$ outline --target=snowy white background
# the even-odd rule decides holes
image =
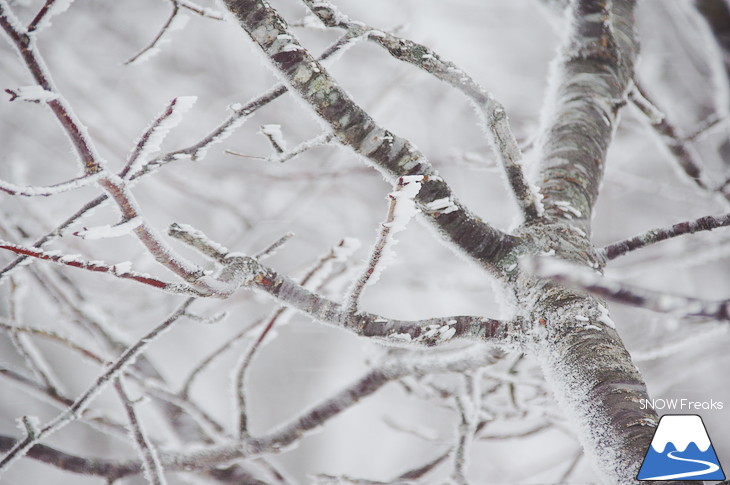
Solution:
[[[280,124],[289,148],[321,133],[321,126],[299,102],[287,95],[263,108],[228,140],[211,148],[204,161],[177,161],[136,185],[134,191],[150,221],[162,232],[171,222],[189,223],[231,249],[253,254],[290,230],[297,235],[267,263],[284,274],[298,275],[345,236],[364,242],[354,259],[363,260],[385,213],[390,186],[346,149],[321,146],[282,165],[224,154],[224,148],[262,158],[271,154],[271,145],[258,131],[263,124]],[[86,125],[110,167],[121,168],[137,137],[174,96],[197,95],[198,101],[162,145],[165,152],[201,139],[227,115],[227,105],[250,100],[277,81],[238,25],[191,15],[184,29],[169,33],[160,53],[141,64],[122,65],[154,37],[170,11],[167,2],[86,0],[76,2],[39,36],[39,47],[58,86]],[[471,74],[505,105],[518,139],[527,142],[537,129],[550,64],[560,40],[560,23],[535,1],[337,0],[347,15],[383,29],[402,28],[401,35],[427,45]],[[416,69],[394,60],[376,46],[361,42],[330,67],[335,77],[378,122],[415,143],[432,161],[460,198],[483,218],[504,229],[515,222],[516,212],[467,101],[458,93]],[[410,397],[396,384],[389,385],[274,460],[298,482],[317,472],[386,480],[435,457],[453,443],[458,415],[438,401]],[[676,322],[669,317],[611,305],[612,317],[647,381],[651,397],[725,401],[725,410],[701,412],[721,461],[730,467],[728,337],[725,325]],[[356,379],[382,348],[297,315],[260,351],[251,369],[249,394],[252,432],[263,432]],[[614,142],[594,224],[594,240],[598,246],[650,228],[727,210],[727,205],[688,184],[635,110],[627,107]],[[705,26],[686,1],[645,0],[638,12],[642,50],[639,75],[679,127],[689,132],[711,112],[726,116],[730,103],[712,77],[723,74],[709,60],[715,53],[703,37]],[[488,276],[449,250],[425,227],[414,221],[398,237],[397,258],[364,296],[362,308],[395,318],[415,319],[454,314],[501,315]],[[609,265],[608,275],[653,289],[717,299],[730,295],[730,234],[721,229],[648,248]],[[0,178],[20,184],[50,184],[76,176],[75,154],[46,107],[0,99]],[[523,439],[476,442],[468,474],[475,483],[544,483],[558,480],[579,449],[556,409],[546,409],[558,426]],[[199,303],[198,313],[230,312],[228,319],[213,326],[185,321],[152,346],[147,355],[178,385],[199,359],[275,306],[270,300],[241,290],[228,300]],[[160,321],[182,300],[133,283],[72,269],[62,270],[81,290],[95,313],[131,342]],[[20,224],[32,239],[50,230],[98,192],[96,187],[51,197],[29,199],[0,194],[0,216],[7,225]],[[67,235],[51,248],[113,263],[132,260],[135,268],[172,280],[132,237],[90,241]],[[215,417],[234,426],[229,374],[245,346],[244,341],[195,384],[194,396]],[[133,457],[131,446],[74,423],[46,442],[68,452],[105,457]],[[15,418],[30,414],[48,420],[58,411],[0,379],[0,434],[18,435]],[[38,341],[69,396],[82,392],[99,371],[58,346]],[[61,331],[70,317],[59,312],[31,278],[18,272],[27,287],[23,302],[25,323]],[[99,483],[23,459],[4,477],[8,483]],[[722,126],[696,144],[712,177],[727,179],[728,166],[718,154],[729,133]],[[32,83],[8,41],[0,42],[0,88],[14,88]],[[340,32],[296,29],[304,45],[318,53],[337,38]],[[0,336],[0,365],[18,369],[23,362],[6,339]],[[302,18],[305,8],[295,0],[272,1],[289,21]],[[116,212],[106,205],[78,227],[116,223]],[[43,2],[16,1],[12,8],[26,22]],[[529,418],[493,425],[495,434],[531,428]],[[118,412],[116,396],[107,390],[93,408]],[[592,481],[593,473],[582,460],[569,480]],[[391,422],[427,435],[426,440],[394,428]],[[6,312],[7,285],[0,287],[0,311]],[[178,251],[205,264],[201,258],[174,242]],[[449,474],[445,464],[431,476],[431,480]],[[348,282],[344,280],[329,287],[335,296]],[[155,431],[154,415],[148,415],[149,428]],[[538,380],[538,371],[523,375]],[[0,254],[4,264],[12,255]]]

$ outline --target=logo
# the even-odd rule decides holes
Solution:
[[[700,415],[666,415],[661,418],[638,475],[637,479],[641,481],[710,480],[725,480],[725,476]]]

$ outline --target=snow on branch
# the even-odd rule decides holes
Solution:
[[[98,182],[101,174],[86,174],[64,182],[47,186],[18,185],[0,180],[0,190],[9,194],[27,197],[34,197],[41,196],[45,197],[75,190],[92,184]]]
[[[152,173],[161,166],[182,158],[191,158],[195,160],[202,160],[209,147],[224,140],[249,117],[260,108],[275,100],[287,91],[287,86],[279,84],[243,106],[235,106],[234,113],[213,131],[198,142],[186,148],[173,151],[152,160],[143,165],[137,172],[125,174],[125,179],[134,180]],[[33,243],[33,247],[39,248],[61,236],[67,229],[79,219],[109,199],[109,194],[102,194],[79,209],[54,230],[39,238]],[[341,37],[323,52],[319,59],[323,60],[330,59],[347,47],[358,37],[348,33]],[[22,262],[27,260],[28,256],[21,255],[0,270],[0,281]],[[20,32],[22,28],[19,24],[15,24],[13,32]],[[13,26],[14,16],[7,16],[7,21]],[[1,8],[3,0],[0,0]],[[178,2],[184,6],[184,2]]]
[[[166,243],[144,219],[136,201],[129,189],[125,180],[108,172],[105,168],[105,163],[98,153],[87,131],[64,98],[60,96],[46,102],[62,126],[80,158],[86,175],[100,174],[98,183],[116,204],[122,215],[123,220],[128,221],[139,219],[141,223],[134,229],[133,233],[159,263],[201,291],[212,294],[226,294],[226,288],[216,285],[217,281],[208,278],[203,270],[175,254]],[[35,81],[45,90],[58,93],[39,53],[35,45],[35,37],[26,32],[9,9],[5,0],[0,0],[0,26],[6,32]],[[163,133],[164,119],[160,125],[159,133]],[[189,100],[182,103],[189,104]]]
[[[281,276],[273,270],[262,265],[254,259],[246,256],[230,256],[221,278],[264,292],[282,303],[320,322],[347,330],[361,336],[400,346],[434,346],[456,339],[493,342],[503,346],[515,343],[521,329],[520,322],[504,322],[477,316],[464,316],[442,317],[413,321],[407,321],[388,319],[367,312],[351,313],[342,305],[314,293],[285,276]],[[224,276],[227,270],[229,276]]]
[[[360,22],[353,22],[329,2],[317,0],[303,0],[312,12],[327,26],[351,30],[358,29],[366,35],[368,39],[384,48],[396,59],[412,64],[462,92],[473,103],[486,135],[502,165],[509,185],[526,219],[535,219],[541,216],[543,210],[539,190],[528,182],[521,165],[523,156],[517,140],[512,132],[506,112],[503,107],[495,98],[455,64],[440,57],[436,52],[425,46],[366,25]]]
[[[188,17],[180,14],[180,7],[177,1],[173,1],[171,14],[163,25],[158,33],[152,41],[147,46],[124,62],[125,65],[140,64],[161,51],[159,45],[163,43],[165,34],[174,31],[183,29],[187,23]]]
[[[357,313],[359,300],[364,289],[368,285],[374,285],[387,264],[395,257],[392,247],[398,243],[394,236],[398,232],[402,231],[413,216],[418,212],[414,200],[421,188],[421,176],[407,176],[400,178],[394,191],[388,195],[390,202],[385,222],[382,223],[365,269],[349,290],[345,300],[346,309],[351,313]]]
[[[52,17],[64,12],[70,7],[74,0],[46,0],[45,4],[44,4],[30,23],[27,28],[27,32],[38,32],[45,28],[49,27],[51,24],[50,20]]]
[[[20,23],[11,11],[5,0],[0,0],[0,26],[6,33],[17,50],[37,85],[44,91],[53,95],[43,95],[43,101],[49,106],[69,138],[79,157],[82,166],[86,174],[91,174],[103,171],[101,159],[94,146],[90,143],[87,130],[66,101],[57,90],[36,47],[35,36],[30,34]],[[44,14],[39,13],[42,19],[59,10],[65,10],[71,2],[65,0],[57,1],[47,0]]]
[[[612,260],[635,250],[672,238],[688,234],[692,234],[702,231],[710,231],[714,229],[730,225],[730,214],[718,216],[706,216],[690,221],[686,221],[662,228],[656,228],[628,239],[616,242],[606,246],[600,250],[603,256],[608,260]]]
[[[494,263],[515,243],[515,239],[479,219],[457,201],[449,185],[438,175],[424,155],[408,141],[381,127],[345,92],[323,66],[300,44],[289,30],[286,23],[270,5],[262,0],[226,0],[225,3],[251,38],[263,51],[293,91],[309,104],[330,127],[340,143],[350,147],[379,169],[392,182],[405,175],[423,175],[424,179],[417,200],[419,207],[423,210],[427,204],[443,199],[451,201],[448,211],[424,211],[427,217],[442,233],[444,237],[454,242],[458,247],[487,268],[496,272],[500,271]]]
[[[224,20],[223,14],[217,10],[209,8],[203,7],[195,3],[190,0],[170,0],[179,6],[197,14],[201,16],[217,20]]]
[[[191,109],[198,97],[194,96],[182,96],[173,99],[140,138],[136,145],[125,166],[119,175],[122,178],[126,178],[129,174],[133,174],[137,172],[147,160],[150,154],[157,152],[168,133],[180,123],[185,113]]]
[[[629,92],[629,98],[634,106],[643,114],[647,122],[658,136],[658,138],[670,153],[680,169],[697,187],[706,190],[712,190],[702,178],[702,163],[698,159],[698,155],[689,143],[680,136],[677,128],[657,106],[646,91],[638,81],[634,79],[634,89]]]
[[[547,261],[541,258],[535,258],[527,267],[539,276],[548,278],[562,285],[577,289],[615,302],[663,313],[669,313],[683,318],[692,317],[715,320],[719,322],[730,322],[730,300],[710,300],[674,295],[656,291],[639,288],[619,282],[611,281],[596,273],[586,268],[579,267],[554,259]]]
[[[95,272],[107,273],[119,278],[128,279],[172,293],[177,294],[200,294],[186,285],[168,283],[157,279],[145,274],[135,272],[131,270],[131,263],[127,262],[114,265],[109,265],[103,262],[91,261],[87,261],[76,255],[62,255],[57,251],[44,251],[31,247],[27,247],[0,240],[0,249],[4,249],[19,254],[64,265]]]
[[[224,262],[229,252],[228,249],[212,240],[201,231],[196,229],[191,226],[184,224],[172,223],[168,230],[169,235],[185,243],[201,252],[203,254],[219,262]]]
[[[158,454],[156,449],[149,439],[135,408],[136,403],[131,400],[126,389],[122,377],[116,377],[114,384],[116,391],[122,402],[129,420],[130,426],[130,433],[133,437],[144,467],[144,473],[150,485],[165,485],[166,483],[163,470],[159,460]]]
[[[239,436],[243,437],[248,434],[248,420],[246,392],[246,382],[248,369],[255,355],[271,332],[274,326],[282,317],[287,309],[286,305],[276,309],[264,326],[258,337],[252,344],[239,363],[236,369],[234,378],[236,402],[238,412]],[[344,262],[359,245],[355,243],[350,239],[343,239],[325,255],[321,257],[301,279],[299,283],[302,287],[321,287],[320,282],[326,279],[332,271],[332,263],[337,261]]]
[[[120,357],[116,360],[95,380],[93,384],[66,409],[42,427],[34,427],[27,432],[25,438],[16,441],[9,450],[0,460],[0,476],[15,461],[26,454],[36,443],[59,430],[68,424],[78,419],[93,399],[97,397],[106,386],[115,379],[158,337],[177,321],[187,310],[195,298],[189,298],[162,323],[125,350]]]
[[[461,372],[482,367],[494,361],[492,354],[481,346],[477,345],[468,348],[441,352],[415,353],[404,357],[383,362],[340,391],[269,433],[222,445],[213,445],[185,453],[172,453],[161,451],[159,457],[161,466],[168,471],[201,471],[214,469],[233,460],[254,457],[278,451],[301,440],[307,433],[324,425],[330,420],[377,391],[388,383],[410,375],[420,376],[440,372]],[[41,444],[37,440],[26,447],[27,456],[73,473],[102,477],[110,481],[137,474],[144,470],[141,460],[108,460],[75,456]],[[0,451],[13,450],[17,445],[16,439],[0,435]]]
[[[553,68],[554,75],[550,80],[538,140],[538,158],[541,162],[539,178],[547,213],[557,219],[579,219],[588,226],[604,172],[607,150],[614,133],[619,109],[625,104],[625,95],[633,76],[634,64],[638,48],[633,19],[635,2],[631,0],[617,0],[610,2],[587,0],[573,1],[571,28]]]

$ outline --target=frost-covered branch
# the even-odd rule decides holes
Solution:
[[[172,10],[168,18],[155,37],[149,44],[136,54],[124,62],[125,65],[133,64],[145,60],[159,51],[158,45],[165,34],[174,30],[179,30],[184,23],[179,19],[183,19],[186,17],[179,17],[180,6],[177,1],[171,1],[172,6]]]
[[[85,260],[76,255],[62,255],[55,251],[44,251],[29,247],[25,247],[0,240],[0,249],[4,249],[14,253],[73,267],[95,272],[107,273],[119,278],[128,279],[166,291],[177,294],[181,293],[198,294],[194,289],[185,285],[175,284],[165,282],[144,274],[131,271],[131,264],[125,262],[115,265],[108,265],[102,262],[90,261]]]
[[[474,436],[478,422],[478,411],[481,405],[481,399],[478,378],[472,375],[466,376],[461,377],[465,381],[463,390],[461,390],[454,395],[455,404],[459,414],[459,423],[457,427],[457,441],[453,455],[453,471],[451,477],[454,482],[458,485],[465,485],[469,483],[466,477],[468,458]]]
[[[606,246],[599,251],[603,254],[608,261],[624,255],[632,251],[672,238],[688,234],[692,234],[702,231],[710,231],[714,229],[730,225],[730,214],[726,214],[721,216],[707,216],[661,228],[653,229],[628,239],[616,242]]]
[[[627,0],[603,1],[579,0],[573,2],[570,34],[563,46],[561,55],[555,60],[554,75],[550,84],[538,143],[541,187],[547,212],[556,219],[570,219],[589,220],[597,197],[605,166],[607,149],[612,139],[619,109],[625,104],[625,93],[631,81],[638,47],[633,29],[633,1]]]
[[[191,108],[197,99],[195,96],[185,96],[183,97],[177,97],[170,101],[165,109],[142,135],[138,141],[125,166],[119,174],[122,179],[126,178],[130,175],[138,172],[142,165],[148,161],[147,159],[150,154],[159,150],[161,145],[168,133],[178,125],[182,120],[183,115]]]
[[[52,394],[59,395],[59,385],[53,377],[50,368],[45,359],[35,346],[33,342],[26,338],[27,334],[21,330],[21,314],[19,305],[24,289],[23,284],[11,278],[8,302],[8,314],[11,325],[4,324],[0,320],[0,326],[4,327],[8,332],[11,342],[17,351],[25,361],[27,366],[31,371],[43,384],[48,391]]]
[[[244,256],[228,256],[226,266],[230,281],[239,281],[241,285],[262,291],[284,304],[301,312],[317,321],[350,331],[360,336],[371,338],[398,345],[432,346],[444,343],[453,339],[462,339],[493,342],[502,345],[517,342],[521,329],[520,322],[504,322],[477,316],[464,316],[442,317],[413,321],[391,320],[368,312],[351,313],[344,306],[314,293],[290,279],[262,265],[253,258]]]
[[[679,131],[663,112],[658,108],[656,103],[649,95],[646,90],[638,81],[634,79],[634,89],[629,92],[629,98],[633,104],[644,116],[647,122],[659,137],[658,138],[668,150],[682,171],[700,188],[706,190],[711,190],[702,177],[702,163],[697,159],[698,155],[689,143],[679,135]]]
[[[74,190],[91,184],[97,182],[99,178],[98,174],[83,175],[64,182],[47,186],[23,186],[14,184],[0,180],[0,190],[9,194],[27,197],[36,197],[41,196],[46,197]]]
[[[522,153],[518,143],[511,129],[507,115],[503,107],[493,96],[477,83],[466,73],[451,62],[444,59],[428,47],[349,19],[328,1],[314,0],[303,0],[312,12],[327,26],[353,30],[358,29],[366,35],[368,39],[384,48],[396,59],[412,64],[462,92],[473,104],[489,140],[504,169],[510,187],[524,216],[528,219],[537,219],[542,213],[542,206],[537,188],[528,183],[522,167]]]
[[[469,348],[440,352],[418,353],[382,363],[331,397],[323,400],[291,421],[264,435],[247,438],[241,442],[211,446],[186,453],[172,453],[161,451],[159,455],[161,465],[167,472],[208,470],[233,461],[279,451],[300,440],[309,432],[324,425],[330,420],[372,394],[388,383],[409,375],[424,375],[442,372],[461,372],[482,367],[494,361],[491,353],[482,346],[476,345]],[[74,456],[34,442],[25,450],[30,458],[38,459],[57,467],[71,472],[116,479],[140,473],[144,469],[140,460],[119,461]],[[0,450],[15,449],[15,439],[0,435]]]
[[[539,276],[548,278],[563,285],[583,291],[611,301],[663,313],[668,313],[683,317],[697,317],[725,322],[730,322],[730,300],[710,300],[674,295],[640,288],[627,284],[609,280],[586,268],[581,268],[555,260],[547,261],[535,259],[531,269]]]
[[[132,232],[155,258],[158,262],[181,278],[205,293],[214,294],[224,293],[225,288],[221,287],[216,280],[207,277],[203,270],[175,254],[143,217],[135,199],[129,190],[126,180],[107,171],[103,160],[96,150],[87,131],[69,105],[55,87],[42,58],[35,45],[35,36],[28,33],[9,9],[5,0],[0,0],[0,25],[13,43],[33,78],[43,90],[57,95],[44,100],[58,120],[75,149],[81,161],[84,173],[88,176],[100,174],[98,182],[116,204],[124,221],[140,220]]]
[[[381,127],[359,106],[350,97],[330,75],[323,65],[315,60],[290,32],[286,23],[269,4],[261,0],[226,0],[226,4],[252,39],[263,51],[298,96],[305,100],[330,127],[339,141],[364,157],[386,175],[392,183],[403,175],[420,175],[424,177],[417,201],[422,212],[442,233],[445,237],[487,268],[499,272],[494,263],[515,243],[514,238],[492,227],[475,216],[457,200],[448,184],[437,174],[426,157],[408,141]],[[437,207],[428,210],[428,205],[443,200]]]
[[[397,242],[394,238],[395,234],[404,229],[409,220],[416,214],[417,210],[414,205],[414,200],[421,187],[421,177],[401,177],[394,191],[389,194],[390,201],[385,221],[382,223],[365,269],[349,290],[345,300],[346,309],[351,313],[357,313],[359,300],[366,285],[376,283],[386,264],[392,257],[392,248]]]
[[[160,464],[157,451],[147,435],[147,433],[142,424],[135,408],[135,404],[129,396],[124,384],[122,377],[116,377],[114,383],[115,389],[121,400],[129,420],[130,426],[130,430],[135,442],[144,467],[144,472],[148,482],[152,485],[165,485],[166,481],[164,477],[164,472]]]
[[[74,0],[47,0],[29,24],[26,31],[30,33],[39,31],[48,26],[50,26],[50,19],[54,16],[67,10],[73,1]]]
[[[239,436],[243,437],[248,434],[248,418],[246,392],[246,383],[249,367],[255,355],[273,329],[274,325],[279,321],[287,309],[285,305],[276,310],[264,326],[258,337],[252,344],[239,362],[234,375],[235,393],[238,412]],[[340,243],[319,259],[313,266],[301,279],[299,285],[303,287],[316,287],[318,282],[325,280],[331,271],[333,262],[337,261],[344,262],[358,246],[347,239],[343,239]],[[321,290],[324,283],[315,289]]]
[[[14,461],[21,457],[36,443],[70,423],[79,418],[89,404],[108,384],[122,373],[159,335],[165,331],[182,316],[193,302],[195,298],[189,298],[163,322],[131,346],[99,376],[91,386],[65,410],[42,427],[37,429],[32,433],[28,433],[24,439],[18,440],[0,460],[0,474],[6,470]]]
[[[197,377],[206,369],[211,365],[213,361],[230,349],[244,337],[255,328],[261,324],[263,320],[259,319],[248,325],[238,333],[227,340],[213,351],[206,357],[193,369],[185,380],[180,390],[179,395],[184,399],[188,399],[192,385]]]
[[[233,105],[233,113],[220,125],[210,133],[197,142],[185,148],[172,151],[146,162],[137,172],[124,174],[123,179],[133,181],[143,176],[153,173],[159,167],[180,159],[189,158],[200,161],[205,155],[210,146],[221,142],[233,133],[249,117],[259,109],[268,104],[287,92],[287,86],[279,84],[262,94],[245,105]],[[79,209],[55,229],[41,237],[33,243],[33,247],[41,247],[64,234],[66,230],[78,220],[109,199],[109,194],[102,194]],[[361,37],[349,32],[341,37],[323,52],[319,58],[323,61],[331,58]],[[0,272],[0,281],[22,262],[26,260],[28,256],[22,255],[5,266]],[[184,2],[177,0],[182,6],[186,6]],[[145,141],[143,136],[140,141]]]

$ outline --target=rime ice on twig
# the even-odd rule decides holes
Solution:
[[[238,333],[225,341],[222,345],[218,347],[205,358],[193,369],[185,380],[180,390],[179,395],[184,399],[188,399],[192,385],[197,377],[217,358],[230,349],[251,331],[256,327],[261,324],[263,320],[260,319],[250,324]]]
[[[408,176],[400,178],[394,191],[389,194],[390,201],[385,222],[382,223],[365,269],[349,290],[344,302],[349,313],[357,313],[359,299],[365,287],[376,283],[386,264],[394,257],[392,247],[398,242],[394,237],[396,233],[404,230],[410,219],[418,212],[414,200],[421,188],[421,176]]]
[[[20,254],[35,258],[54,262],[59,264],[96,272],[108,273],[119,278],[133,280],[163,290],[174,293],[188,293],[199,294],[191,288],[182,285],[167,283],[144,274],[134,272],[129,270],[129,265],[125,264],[117,265],[110,265],[98,262],[84,260],[77,256],[73,255],[61,255],[56,252],[49,252],[14,244],[0,240],[0,249],[5,249]]]
[[[629,92],[629,98],[635,107],[644,114],[649,124],[659,136],[659,138],[669,151],[683,172],[701,189],[708,190],[709,188],[702,178],[701,162],[697,159],[697,155],[693,148],[680,136],[676,127],[668,120],[666,115],[659,109],[643,87],[635,80],[634,89]]]
[[[37,32],[51,25],[50,19],[54,16],[64,12],[69,8],[73,1],[74,0],[46,0],[46,2],[26,28],[28,32]]]
[[[434,211],[426,213],[426,219],[435,225],[445,238],[454,242],[468,255],[487,268],[498,274],[501,270],[494,262],[515,244],[515,238],[498,230],[474,215],[456,199],[450,186],[439,176],[425,156],[408,141],[381,127],[345,92],[326,70],[291,34],[284,19],[264,0],[226,0],[225,3],[252,39],[263,51],[293,91],[311,106],[314,110],[330,127],[340,143],[350,147],[376,167],[393,183],[400,177],[406,175],[424,175],[423,187],[417,201],[420,208],[438,199],[452,200],[455,210],[445,213]]]
[[[257,110],[283,95],[287,90],[286,86],[279,84],[262,95],[256,98],[244,106],[237,106],[233,114],[211,133],[198,142],[186,148],[173,151],[152,160],[142,166],[137,172],[126,174],[125,179],[135,180],[140,177],[154,172],[157,168],[180,158],[189,157],[198,160],[202,159],[210,146],[224,140],[252,114]],[[83,206],[54,230],[38,239],[33,243],[33,247],[40,247],[62,235],[69,226],[108,199],[109,195],[103,194]],[[337,53],[351,45],[359,36],[347,33],[325,50],[319,59],[324,60],[334,57]],[[0,272],[0,281],[11,271],[28,258],[22,254],[3,268]],[[19,23],[13,24],[16,20],[14,16],[5,17],[10,26],[16,27],[13,32],[18,33],[22,27]],[[184,1],[178,0],[182,7],[189,8]]]
[[[138,64],[160,51],[158,46],[162,43],[163,37],[166,33],[182,29],[187,22],[188,18],[180,15],[179,14],[180,7],[177,1],[172,1],[172,10],[170,15],[167,20],[163,25],[158,33],[152,41],[144,48],[136,54],[123,63],[126,65]]]
[[[225,153],[245,158],[251,158],[265,160],[268,162],[280,163],[284,163],[313,148],[326,145],[330,143],[335,139],[335,135],[332,133],[325,133],[323,134],[301,143],[289,151],[278,152],[268,157],[260,157],[245,154],[231,150],[225,150]]]
[[[250,257],[237,257],[233,258],[229,256],[228,260],[235,260],[241,273],[235,276],[245,285],[264,292],[286,305],[318,321],[353,332],[358,335],[401,346],[430,346],[443,344],[454,339],[464,339],[493,342],[500,345],[515,341],[521,330],[520,321],[504,322],[477,316],[464,316],[442,317],[416,321],[407,321],[388,319],[367,312],[351,313],[341,305],[312,292],[288,278],[279,274]]]
[[[473,103],[488,138],[503,167],[510,187],[525,217],[529,219],[536,219],[542,215],[542,205],[539,190],[527,181],[521,165],[522,153],[512,131],[504,108],[494,97],[480,86],[467,74],[451,62],[443,59],[436,53],[425,46],[349,19],[327,1],[313,0],[303,0],[309,9],[327,26],[352,30],[358,29],[366,34],[369,40],[382,46],[396,59],[412,64],[459,90]]]
[[[11,463],[25,454],[35,443],[57,431],[66,425],[80,417],[88,405],[108,384],[122,373],[159,335],[165,331],[182,316],[193,302],[195,298],[189,298],[163,322],[131,346],[103,373],[95,381],[73,404],[41,428],[31,437],[30,434],[24,439],[17,442],[0,461],[0,474],[5,471]]]
[[[31,371],[43,384],[49,392],[56,394],[60,394],[60,387],[56,380],[52,377],[51,369],[47,362],[31,340],[26,338],[27,334],[22,330],[21,321],[22,317],[19,308],[19,301],[22,297],[24,290],[22,283],[11,277],[8,307],[8,313],[11,325],[4,325],[0,321],[0,326],[5,327],[8,331],[11,343],[22,357]]]
[[[83,175],[68,181],[48,186],[23,186],[17,185],[0,180],[0,190],[12,195],[28,197],[34,197],[41,196],[45,197],[54,195],[78,189],[85,186],[98,182],[99,178],[99,174],[93,174],[91,175]]]
[[[549,278],[557,282],[595,295],[612,301],[663,313],[668,313],[683,317],[697,317],[730,323],[730,300],[709,300],[675,295],[639,288],[626,284],[608,280],[596,273],[585,268],[581,268],[555,260],[546,261],[536,258],[532,263],[532,268],[537,275]]]
[[[714,229],[730,225],[730,214],[726,214],[721,216],[706,216],[691,221],[687,221],[661,228],[654,229],[625,240],[610,244],[600,250],[602,254],[609,261],[635,250],[672,238],[701,231],[710,231]]]
[[[142,135],[136,145],[125,166],[119,175],[122,178],[126,178],[130,175],[135,174],[148,160],[149,155],[158,151],[167,134],[181,122],[184,114],[191,109],[198,97],[193,96],[185,96],[175,98],[169,103],[165,109]]]
[[[294,233],[288,232],[273,243],[268,246],[254,255],[254,259],[261,260],[273,256],[281,246],[283,246],[290,239],[294,236]]]
[[[135,404],[130,398],[126,390],[122,377],[116,377],[114,385],[119,396],[123,404],[130,423],[130,431],[136,445],[144,466],[145,476],[151,485],[165,485],[164,473],[158,457],[157,451],[149,439],[137,413],[135,408]]]
[[[281,129],[281,125],[275,124],[269,124],[261,126],[260,133],[267,137],[272,146],[277,154],[283,154],[286,150],[286,143],[283,136]]]
[[[459,423],[457,427],[458,438],[453,457],[454,463],[451,478],[458,485],[467,485],[468,483],[466,476],[468,459],[473,439],[478,421],[478,413],[481,399],[478,378],[472,375],[469,376],[465,375],[460,377],[465,381],[464,392],[457,392],[454,396],[454,398],[459,415]]]
[[[239,436],[243,437],[248,434],[248,415],[246,407],[246,379],[248,369],[256,353],[272,330],[275,324],[279,321],[286,310],[285,306],[274,311],[257,338],[240,361],[234,376],[236,403],[238,411]],[[345,239],[319,259],[300,281],[302,287],[320,286],[316,283],[325,279],[331,271],[333,261],[342,261],[349,256],[349,250],[352,245],[348,246],[349,240]]]
[[[461,373],[488,365],[494,361],[492,354],[479,345],[450,351],[437,354],[412,354],[399,359],[382,363],[331,397],[321,401],[308,410],[267,434],[228,444],[211,446],[184,453],[161,453],[160,458],[161,465],[168,471],[207,470],[240,458],[250,458],[281,450],[299,440],[309,432],[324,425],[330,420],[380,389],[389,382],[411,375],[421,376],[434,373],[447,372]],[[59,468],[78,473],[116,479],[139,473],[143,463],[134,460],[122,462],[79,457],[67,454],[43,445],[37,445],[28,451],[28,457],[44,460]],[[0,450],[12,449],[12,439],[0,435]]]
[[[168,230],[169,235],[187,244],[201,252],[203,254],[219,262],[223,262],[228,254],[228,249],[212,240],[201,231],[196,229],[191,226],[184,224],[172,223]]]

